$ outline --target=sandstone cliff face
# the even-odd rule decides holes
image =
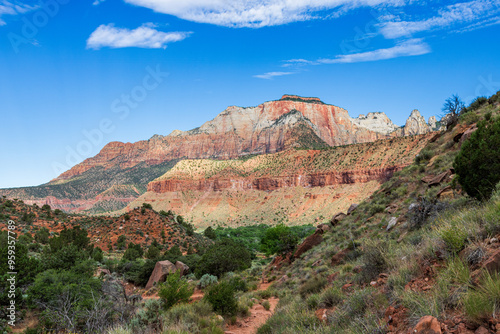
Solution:
[[[295,96],[285,95],[281,100],[264,103],[256,107],[245,108],[233,106],[228,108],[212,120],[195,129],[185,132],[176,130],[167,136],[156,135],[149,140],[132,143],[113,142],[108,144],[94,157],[88,159],[59,176],[56,180],[68,179],[80,174],[96,166],[110,167],[118,165],[124,168],[132,167],[141,162],[151,165],[174,159],[184,158],[193,159],[205,158],[228,159],[250,154],[259,154],[279,152],[290,148],[293,144],[288,140],[294,131],[297,124],[307,124],[314,133],[329,146],[335,146],[367,142],[385,138],[397,127],[382,113],[372,113],[365,119],[353,120],[345,109],[325,104],[316,98],[303,98]]]
[[[374,113],[369,113],[365,116],[366,115],[359,115],[359,117],[352,120],[358,126],[366,128],[372,131],[389,135],[400,128],[400,127],[392,123],[392,122],[384,113],[380,112],[376,112]]]
[[[405,126],[403,130],[404,136],[408,136],[422,134],[429,133],[431,130],[430,126],[425,122],[425,118],[421,115],[419,111],[415,109],[411,113],[409,117],[406,122]]]
[[[155,135],[148,140],[132,143],[110,142],[96,155],[75,166],[47,184],[37,187],[0,190],[0,194],[25,200],[31,203],[44,204],[67,211],[90,210],[94,213],[120,209],[144,193],[147,184],[149,191],[155,193],[177,192],[191,189],[200,192],[229,190],[263,191],[268,192],[286,188],[298,188],[331,187],[340,185],[379,182],[407,164],[397,157],[403,157],[412,160],[417,152],[411,144],[391,156],[385,153],[387,147],[395,144],[389,141],[399,137],[429,133],[436,125],[435,118],[428,121],[433,125],[428,126],[418,111],[413,111],[404,128],[394,125],[384,113],[371,113],[352,119],[345,109],[326,104],[318,98],[307,98],[294,95],[284,95],[280,100],[267,102],[254,107],[229,107],[212,120],[191,131],[176,130],[167,136]],[[303,156],[289,157],[297,164],[291,165],[277,157],[280,168],[268,169],[261,166],[274,166],[275,162],[260,158],[250,160],[258,167],[256,171],[250,166],[244,167],[244,171],[238,170],[241,166],[237,166],[232,170],[212,171],[212,176],[184,177],[180,168],[173,174],[163,174],[179,161],[179,166],[187,159],[214,159],[233,165],[236,158],[255,155],[260,157],[289,150],[297,147],[308,148],[307,155],[316,156],[312,161]],[[390,140],[372,152],[368,149],[362,152],[355,147],[344,149],[337,148],[335,152],[345,152],[334,157],[331,153],[320,154],[312,149],[323,149],[336,146],[374,142],[383,139]],[[370,158],[371,164],[354,163]]]
[[[193,180],[171,179],[150,182],[148,185],[148,191],[159,193],[196,190],[197,191],[216,191],[229,190],[242,191],[249,190],[272,191],[283,188],[304,187],[320,187],[344,184],[365,183],[372,181],[377,181],[382,182],[391,177],[393,173],[405,167],[401,166],[390,166],[392,167],[364,170],[351,170],[353,171],[315,173],[303,175],[298,174],[281,176],[254,178],[250,177],[230,178],[215,178]]]
[[[361,201],[375,191],[381,183],[412,162],[415,157],[433,135],[429,133],[424,135],[401,137],[323,150],[289,150],[277,153],[257,156],[244,160],[240,159],[234,160],[183,160],[162,176],[148,184],[147,192],[128,205],[129,209],[138,206],[143,202],[149,202],[155,210],[174,210],[187,218],[197,226],[208,226],[210,222],[230,222],[235,225],[250,222],[261,222],[271,217],[279,217],[293,223],[308,223],[320,216],[330,216],[339,211],[346,210],[355,201]]]

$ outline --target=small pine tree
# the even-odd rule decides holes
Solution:
[[[211,226],[210,226],[204,230],[204,236],[210,239],[214,240],[218,237],[217,236],[215,232]]]
[[[162,300],[166,309],[168,309],[175,305],[179,303],[188,302],[194,290],[187,282],[184,278],[181,278],[180,269],[174,273],[167,276],[166,282],[160,285],[158,293],[159,296]]]
[[[496,186],[500,181],[500,117],[495,120],[478,122],[478,128],[471,136],[468,140],[464,142],[461,149],[454,162],[454,167],[460,184],[469,195],[480,200],[488,200]]]

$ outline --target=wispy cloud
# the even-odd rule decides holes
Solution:
[[[274,78],[275,77],[283,76],[288,75],[294,74],[294,72],[269,72],[262,74],[258,75],[254,75],[253,77],[262,79],[266,79],[269,80]]]
[[[392,39],[411,36],[416,33],[450,27],[459,24],[469,23],[477,21],[490,20],[491,16],[500,13],[500,1],[496,0],[476,0],[472,1],[450,5],[439,9],[437,15],[428,18],[423,20],[414,21],[400,20],[399,17],[395,17],[391,20],[381,23],[380,28],[380,32],[385,38]],[[481,22],[476,23],[480,26]]]
[[[318,17],[315,13],[325,10],[331,11],[325,15],[332,17],[338,17],[351,10],[362,7],[373,7],[383,5],[399,6],[412,0],[359,0],[355,1],[349,0],[182,0],[123,0],[126,2],[135,5],[152,9],[157,12],[173,15],[185,20],[231,27],[259,27],[280,25],[288,23],[313,19]]]
[[[13,3],[9,1],[4,0],[0,0],[0,26],[5,25],[6,25],[6,23],[2,18],[2,16],[8,15],[12,15],[13,16],[23,14],[34,10],[38,8],[38,6],[34,5],[29,5],[15,2]]]
[[[421,39],[411,39],[399,43],[393,47],[379,49],[371,51],[350,54],[340,55],[334,58],[325,58],[312,61],[301,59],[294,59],[285,61],[285,65],[286,67],[306,64],[311,65],[332,64],[347,63],[370,62],[374,61],[385,60],[402,57],[423,55],[431,52],[431,49],[429,45]]]
[[[146,24],[138,28],[131,30],[124,28],[117,28],[112,24],[99,26],[90,36],[87,41],[87,48],[92,49],[99,49],[104,47],[117,48],[135,47],[142,48],[166,48],[167,44],[169,43],[181,41],[188,37],[191,33],[189,32],[163,32],[156,30],[152,24]]]
[[[94,6],[96,6],[104,2],[105,1],[107,0],[95,0],[93,3]]]

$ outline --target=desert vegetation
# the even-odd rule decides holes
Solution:
[[[2,220],[16,220],[16,264],[20,269],[17,278],[16,292],[17,318],[36,319],[24,333],[62,332],[122,334],[135,333],[223,333],[247,320],[256,306],[273,315],[255,331],[260,333],[409,333],[423,321],[431,319],[441,333],[496,333],[500,328],[500,191],[499,174],[500,102],[498,93],[492,97],[477,99],[459,111],[456,122],[443,131],[433,135],[409,166],[397,172],[366,200],[335,217],[318,217],[314,225],[292,227],[277,223],[227,228],[215,225],[200,233],[183,217],[172,210],[156,212],[148,202],[119,217],[71,215],[50,208],[27,205],[16,199],[0,198],[0,213]],[[145,287],[159,261],[181,262],[190,268],[173,271],[147,291]],[[7,273],[7,233],[5,227],[0,234],[0,272]],[[0,300],[5,306],[9,287],[4,275],[0,285]],[[1,309],[0,329],[7,332],[6,311]]]

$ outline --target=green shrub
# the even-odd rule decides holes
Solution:
[[[300,286],[299,290],[299,294],[304,298],[308,295],[313,293],[317,293],[319,292],[326,286],[327,282],[326,278],[325,278],[321,276],[314,276],[308,280]]]
[[[202,289],[204,289],[211,285],[218,283],[218,281],[217,276],[212,275],[208,274],[204,274],[201,278],[199,283],[199,287]]]
[[[205,273],[221,277],[224,273],[234,271],[248,269],[251,265],[251,254],[245,247],[229,239],[225,239],[218,241],[207,250],[200,260],[199,265],[196,271],[198,277]]]
[[[361,260],[362,264],[361,279],[362,282],[368,282],[376,277],[387,268],[387,264],[382,250],[386,248],[386,245],[383,243],[376,243],[370,241],[365,244],[363,248],[363,252]]]
[[[217,236],[215,232],[211,226],[210,226],[206,228],[203,234],[204,234],[204,236],[210,239],[214,240],[218,237]]]
[[[268,302],[267,300],[263,302],[262,305],[263,306],[265,310],[270,310],[271,304],[270,306],[269,300]]]
[[[337,287],[333,288],[329,288],[323,291],[320,296],[320,300],[319,306],[322,308],[331,308],[337,305],[343,301],[344,297],[344,295],[341,289]]]
[[[478,128],[462,146],[460,151],[456,157],[453,165],[458,176],[458,181],[467,193],[471,196],[481,200],[489,199],[497,183],[500,183],[500,118],[492,122],[483,121],[478,123]]]
[[[139,310],[134,317],[131,322],[131,326],[134,332],[143,332],[147,330],[154,332],[158,332],[162,330],[162,319],[158,316],[161,312],[161,301],[153,299],[149,299],[145,301],[144,307]]]
[[[117,249],[121,250],[125,248],[126,244],[126,236],[124,235],[120,235],[117,240],[116,243],[116,245]]]
[[[161,254],[159,249],[153,245],[149,247],[147,253],[146,251],[145,257],[148,259],[157,259],[160,255]]]
[[[139,258],[142,258],[143,252],[143,251],[140,245],[137,245],[131,242],[132,243],[129,243],[128,247],[123,256],[123,259],[126,260],[133,261]]]
[[[268,256],[278,253],[279,254],[285,254],[293,251],[295,248],[299,240],[296,234],[294,234],[290,227],[286,226],[282,224],[277,225],[277,226],[267,229],[265,235],[261,241],[261,250]]]
[[[166,309],[168,309],[175,305],[179,303],[188,302],[190,298],[194,291],[189,285],[185,279],[181,277],[180,271],[176,271],[175,273],[168,275],[166,281],[160,285],[158,292],[159,296],[162,300]]]
[[[415,158],[415,163],[418,164],[426,162],[431,159],[434,155],[434,153],[431,149],[427,148],[424,148],[419,152]]]
[[[211,304],[215,312],[217,312],[223,315],[234,315],[237,311],[238,304],[234,294],[234,290],[232,286],[227,282],[223,281],[219,283],[210,287],[207,292],[205,296],[206,300]]]
[[[478,323],[498,314],[500,309],[500,274],[496,273],[492,275],[486,271],[477,289],[469,291],[464,299],[464,309],[469,319],[474,322]]]
[[[306,300],[306,303],[309,309],[314,310],[318,308],[320,301],[320,295],[316,293],[308,296]]]
[[[35,240],[39,243],[44,244],[48,244],[50,234],[48,229],[44,227],[40,228],[35,234]]]
[[[464,111],[468,113],[469,112],[477,110],[488,102],[488,98],[481,96],[482,97],[478,97],[472,101],[470,105]]]
[[[244,292],[248,291],[248,287],[246,281],[244,281],[241,277],[235,276],[234,276],[229,279],[229,283],[233,288],[236,291],[240,291]]]
[[[461,251],[465,246],[466,241],[468,236],[467,232],[462,228],[456,224],[451,224],[446,227],[439,230],[439,234],[442,239],[445,243],[449,251],[456,254]]]
[[[103,262],[104,257],[103,256],[103,252],[101,248],[99,247],[95,247],[92,252],[92,257],[95,261],[99,262]]]
[[[189,304],[179,304],[174,306],[166,312],[165,316],[163,333],[179,333],[186,334],[190,333],[223,334],[224,332],[221,327],[223,322],[216,318],[212,312],[212,306],[206,300],[202,300]]]

